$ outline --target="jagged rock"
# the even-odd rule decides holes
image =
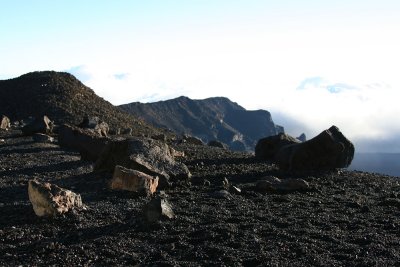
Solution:
[[[290,171],[317,171],[332,170],[338,168],[344,168],[350,165],[354,155],[354,146],[339,130],[335,125],[324,131],[317,136],[303,143],[294,144],[285,146],[280,149],[275,158],[276,162],[281,170]]]
[[[297,137],[298,140],[302,142],[308,141],[307,140],[306,136],[303,132],[299,137]]]
[[[175,158],[178,157],[185,157],[185,155],[184,151],[178,151],[171,147],[169,147],[171,155]]]
[[[112,180],[111,179],[110,185],[111,189],[115,189],[131,191],[141,193],[145,195],[150,195],[156,191],[158,184],[159,177],[153,177],[142,172],[130,169],[125,168],[121,166],[117,165],[115,168]]]
[[[310,188],[309,183],[302,179],[286,179],[282,180],[278,178],[273,176],[269,176],[258,182],[257,181],[256,187],[255,187],[257,191],[264,193],[284,192],[303,191],[307,190]]]
[[[52,184],[48,183],[42,184],[35,180],[30,180],[28,184],[28,189],[29,199],[33,206],[34,211],[37,216],[54,216],[58,214],[62,214],[67,212],[72,209],[78,207],[82,207],[82,203],[81,196],[69,190],[64,189]]]
[[[91,116],[86,115],[83,120],[78,126],[82,128],[92,129],[101,136],[108,137],[109,127],[107,123],[102,121],[96,116],[91,117]]]
[[[215,140],[211,141],[208,144],[208,146],[221,148],[226,149],[227,149],[227,145],[222,143],[222,142]]]
[[[161,219],[173,219],[175,216],[171,206],[169,202],[165,199],[158,197],[157,197],[153,199],[143,207],[143,214],[146,221],[152,223],[156,222]]]
[[[32,137],[35,142],[50,143],[54,142],[54,138],[48,135],[40,133],[35,133]]]
[[[43,116],[35,119],[26,124],[22,129],[23,134],[27,135],[31,135],[35,133],[41,133],[48,134],[52,132],[53,127],[53,123],[47,116]]]
[[[0,123],[0,129],[7,130],[11,127],[10,123],[10,119],[7,116],[3,115],[2,116]]]
[[[138,138],[132,137],[126,139],[109,142],[96,162],[94,168],[95,171],[102,170],[113,171],[116,165],[120,165],[126,168],[137,170],[153,176],[157,176],[160,178],[159,183],[159,187],[162,188],[169,185],[171,177],[175,179],[184,180],[190,179],[191,175],[186,165],[175,161],[170,149],[167,144],[150,138]]]
[[[102,137],[97,134],[91,129],[84,129],[66,124],[63,124],[58,131],[59,132],[58,141],[61,146],[78,150],[80,152],[82,159],[95,161],[99,156],[106,145],[110,139],[106,137]]]
[[[269,160],[273,161],[275,156],[280,149],[284,146],[291,144],[295,144],[300,142],[299,140],[284,133],[280,133],[277,135],[271,136],[260,139],[257,143],[255,149],[255,156],[260,159]]]

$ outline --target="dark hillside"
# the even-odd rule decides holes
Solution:
[[[131,127],[135,131],[144,132],[152,132],[156,130],[137,118],[124,112],[119,109],[95,94],[93,90],[83,84],[71,74],[62,72],[46,71],[25,74],[17,78],[0,81],[0,113],[8,116],[12,121],[17,120],[25,119],[31,116],[41,116],[46,115],[58,124],[66,122],[76,124],[80,122],[85,114],[93,116],[98,116],[101,120],[105,121],[112,127],[126,128]]]

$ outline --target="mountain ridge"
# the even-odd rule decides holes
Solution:
[[[118,106],[123,110],[140,118],[146,121],[154,126],[166,128],[178,134],[187,134],[195,136],[206,142],[217,140],[227,144],[232,150],[253,150],[257,141],[261,138],[279,133],[284,131],[282,126],[275,125],[269,112],[265,110],[247,110],[238,104],[225,97],[214,97],[198,100],[191,99],[185,96],[181,96],[177,98],[149,103],[134,102]]]

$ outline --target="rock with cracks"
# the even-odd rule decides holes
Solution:
[[[158,184],[159,177],[153,177],[142,172],[130,169],[125,168],[121,166],[117,165],[115,168],[112,180],[111,179],[110,185],[111,189],[114,189],[131,191],[146,195],[146,196],[151,195],[156,191]]]
[[[61,188],[56,185],[51,184],[47,183],[42,184],[35,180],[30,180],[29,182],[28,189],[29,199],[32,203],[35,214],[40,217],[45,216],[54,216],[65,213],[76,207],[82,207],[82,203],[81,196],[69,190]]]
[[[276,162],[281,170],[290,171],[322,171],[333,170],[337,168],[345,168],[350,165],[354,155],[354,146],[340,131],[335,125],[324,131],[317,136],[303,143],[289,145],[282,147],[277,154],[275,158]]]
[[[96,161],[102,151],[105,147],[109,140],[108,138],[100,136],[90,129],[84,129],[66,124],[60,127],[58,141],[61,146],[78,150],[80,152],[82,159]]]
[[[140,171],[150,175],[159,177],[159,187],[163,188],[169,185],[171,178],[181,180],[187,180],[192,176],[185,164],[175,161],[175,160],[167,144],[150,138],[132,138],[134,137],[120,140],[114,140],[107,145],[96,162],[94,168],[95,171],[114,171],[115,165],[120,165],[126,168]]]

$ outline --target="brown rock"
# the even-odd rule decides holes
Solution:
[[[125,168],[121,166],[117,165],[115,168],[112,180],[110,184],[111,189],[115,189],[131,191],[145,194],[146,195],[150,195],[156,191],[158,184],[159,177],[153,177],[142,172],[130,169]]]
[[[29,180],[28,190],[29,198],[33,206],[34,211],[37,216],[53,216],[65,213],[74,208],[78,207],[82,207],[82,203],[81,196],[69,190],[64,189],[52,184],[48,183],[41,184],[35,180]]]

